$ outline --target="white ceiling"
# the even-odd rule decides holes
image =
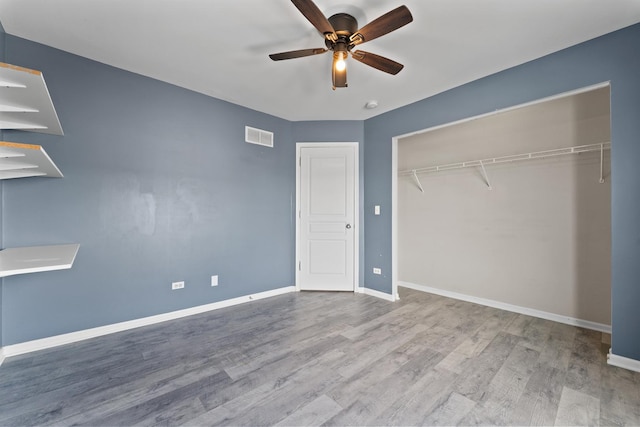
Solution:
[[[363,25],[401,4],[406,4],[414,16],[414,22],[392,33],[362,45],[361,49],[388,57],[404,64],[406,68],[394,77],[352,60],[348,61],[348,88],[331,90],[330,54],[276,62],[268,58],[269,53],[323,46],[323,38],[288,0],[0,0],[0,21],[8,33],[290,120],[362,120],[439,93],[446,90],[624,27],[640,22],[640,0],[352,0],[315,0],[318,7],[328,16],[338,12],[350,12]],[[370,100],[378,100],[378,109],[368,110],[363,107]]]

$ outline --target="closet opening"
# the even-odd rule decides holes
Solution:
[[[403,286],[610,333],[611,329],[611,216],[610,152],[611,148],[610,85],[605,83],[576,91],[400,136],[393,139],[393,293],[397,296],[397,286]]]

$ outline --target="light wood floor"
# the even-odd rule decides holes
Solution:
[[[640,425],[640,374],[606,365],[606,350],[600,333],[401,288],[401,302],[391,303],[368,296],[342,293],[308,293],[290,294],[8,359],[0,368],[0,425],[373,425]]]

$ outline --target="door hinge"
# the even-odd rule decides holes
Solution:
[[[298,266],[298,270],[301,271],[301,261],[299,261]]]

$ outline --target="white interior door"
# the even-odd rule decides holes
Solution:
[[[298,179],[297,262],[296,286],[301,290],[355,291],[356,249],[356,220],[357,183],[356,162],[357,144],[350,143],[338,144],[312,144],[298,143]]]

